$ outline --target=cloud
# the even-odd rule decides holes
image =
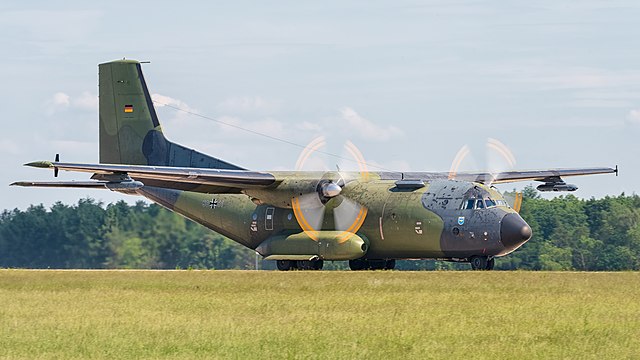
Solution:
[[[86,91],[77,96],[71,96],[63,92],[57,92],[45,101],[45,111],[48,115],[52,115],[58,112],[71,108],[89,111],[97,111],[98,107],[98,96],[87,91]]]
[[[244,97],[230,97],[221,102],[217,105],[218,111],[229,113],[248,113],[267,114],[271,114],[277,111],[281,106],[280,101],[268,100],[260,96],[246,96]]]
[[[159,94],[152,94],[151,98],[157,108],[169,107],[170,108],[177,108],[183,111],[174,111],[175,115],[168,121],[182,121],[189,117],[190,124],[195,128],[199,126],[207,127],[211,124],[216,124],[221,132],[229,136],[239,135],[246,136],[247,132],[253,132],[281,138],[287,129],[285,124],[272,118],[267,118],[254,121],[246,121],[238,117],[232,116],[206,117],[183,101],[167,96]],[[194,115],[191,114],[198,114],[202,116]]]
[[[53,105],[58,106],[64,107],[68,107],[70,104],[70,96],[66,94],[61,92],[56,92],[53,96],[51,100]]]
[[[387,141],[391,138],[403,135],[402,131],[393,125],[383,126],[378,125],[360,115],[353,109],[349,107],[341,108],[341,119],[346,126],[354,133],[359,134],[368,140],[375,141]]]
[[[170,108],[171,114],[170,118],[169,116],[167,121],[183,121],[192,113],[198,114],[198,110],[190,106],[184,101],[167,96],[155,93],[151,95],[152,100],[156,109],[160,109],[166,107]]]
[[[627,118],[628,123],[635,125],[640,125],[640,109],[634,109],[629,112]]]
[[[191,110],[192,108],[186,103],[181,100],[176,99],[171,97],[155,93],[151,95],[152,100],[156,107],[160,107],[169,106],[177,107],[184,110]]]

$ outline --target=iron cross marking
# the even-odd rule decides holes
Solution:
[[[218,205],[218,200],[214,198],[215,199],[213,199],[209,202],[209,206],[211,209],[215,209]]]

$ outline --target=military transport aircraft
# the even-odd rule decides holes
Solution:
[[[324,172],[292,171],[259,172],[251,171],[167,140],[163,133],[138,60],[123,60],[99,64],[99,124],[100,160],[98,164],[62,163],[57,155],[54,162],[42,161],[25,164],[34,167],[53,169],[55,177],[60,170],[92,173],[91,181],[43,182],[16,182],[11,185],[41,187],[97,188],[142,196],[207,227],[257,252],[266,259],[277,260],[277,269],[321,269],[325,260],[348,260],[351,270],[376,269],[394,269],[396,259],[437,259],[470,263],[473,269],[490,271],[494,266],[494,258],[509,254],[529,240],[532,234],[529,226],[491,184],[533,180],[541,182],[539,191],[572,191],[578,188],[563,181],[563,177],[617,172],[617,168],[587,168],[528,171],[510,171],[494,174],[487,172],[372,172],[362,169],[358,172],[328,171]]]

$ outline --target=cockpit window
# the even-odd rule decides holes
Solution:
[[[463,209],[473,209],[475,204],[475,199],[469,199],[464,203],[463,204]]]
[[[492,208],[498,206],[503,206],[507,207],[509,205],[503,200],[494,200],[490,198],[481,199],[471,198],[463,201],[461,208],[462,210],[477,209],[481,209]]]
[[[496,202],[494,200],[490,199],[485,199],[485,204],[487,208],[493,207],[497,206]]]

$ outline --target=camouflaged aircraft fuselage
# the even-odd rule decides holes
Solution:
[[[505,239],[501,233],[501,224],[506,216],[519,218],[519,215],[502,201],[500,206],[492,205],[488,207],[467,209],[463,206],[471,199],[482,202],[503,200],[502,196],[494,189],[481,184],[452,180],[434,180],[425,182],[425,186],[417,189],[399,189],[396,185],[398,179],[377,177],[377,179],[371,179],[366,182],[352,181],[344,187],[342,194],[368,208],[368,214],[358,233],[368,243],[368,250],[363,257],[375,259],[415,259],[432,258],[465,259],[475,255],[500,256],[508,254],[526,242],[529,236],[509,233]],[[138,193],[250,248],[255,249],[268,238],[278,235],[298,233],[302,231],[291,208],[291,203],[257,205],[250,199],[258,197],[260,192],[241,194],[206,194],[144,186]],[[325,216],[321,229],[334,229],[333,216]],[[331,205],[325,210],[331,213]]]
[[[263,172],[251,171],[167,140],[163,133],[139,62],[132,60],[118,60],[99,65],[99,114],[100,164],[80,164],[42,161],[27,164],[36,167],[53,168],[55,174],[60,170],[92,173],[92,181],[66,182],[17,182],[12,185],[49,187],[102,188],[127,194],[140,195],[230,238],[270,259],[278,260],[279,269],[322,267],[322,260],[350,260],[351,269],[378,268],[393,268],[395,259],[417,259],[432,258],[471,262],[473,269],[492,269],[494,257],[509,254],[531,238],[531,229],[495,188],[485,184],[531,180],[544,182],[539,189],[547,191],[576,190],[575,185],[565,183],[560,177],[617,172],[610,168],[560,169],[504,172],[497,174],[467,172],[454,174],[427,172],[404,173],[396,172],[341,173],[337,172]],[[314,194],[323,214],[318,225],[310,226],[299,203],[308,194]],[[341,227],[337,223],[345,218],[338,210],[351,203],[359,207],[354,223]]]

